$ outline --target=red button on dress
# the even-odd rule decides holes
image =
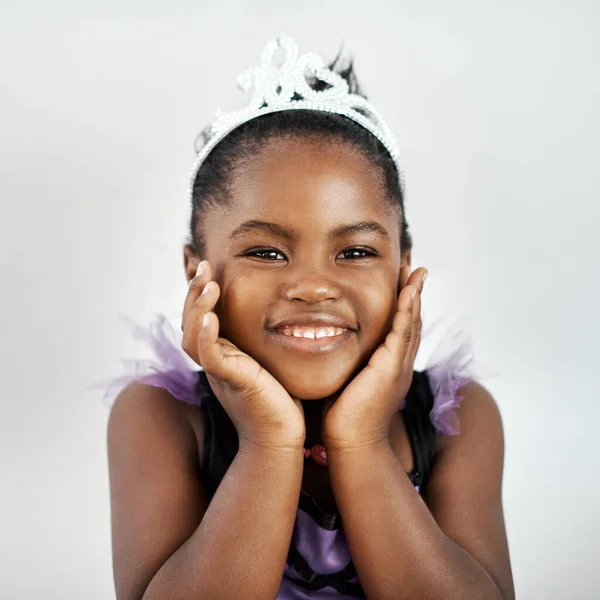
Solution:
[[[310,455],[320,466],[327,466],[328,463],[327,458],[327,454],[325,446],[321,444],[316,444],[310,449],[305,449],[305,456],[307,459]]]

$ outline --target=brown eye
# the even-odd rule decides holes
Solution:
[[[376,252],[374,250],[367,248],[357,247],[344,250],[338,254],[337,258],[352,259],[362,259],[367,257],[376,256]]]
[[[268,248],[262,249],[251,250],[245,253],[245,256],[254,257],[269,261],[277,261],[286,260],[285,256],[276,250]]]

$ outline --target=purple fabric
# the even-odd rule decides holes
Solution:
[[[343,570],[351,561],[351,557],[343,529],[341,527],[332,531],[321,528],[308,513],[298,508],[293,533],[293,540],[297,550],[304,558],[311,569],[320,574],[331,574]],[[328,586],[317,591],[308,591],[290,579],[303,579],[300,574],[289,564],[285,564],[284,577],[278,595],[278,600],[331,599],[345,599],[350,597],[339,593],[333,588]],[[348,580],[352,583],[359,583],[358,576]]]
[[[307,590],[290,580],[289,577],[300,578],[298,574],[293,568],[286,565],[284,573],[284,577],[277,596],[277,600],[329,600],[333,599],[338,600],[356,600],[356,598],[342,594],[333,588],[328,586],[315,591]]]
[[[91,385],[89,389],[105,389],[103,401],[110,406],[124,387],[134,381],[166,389],[174,397],[180,400],[191,404],[200,405],[201,401],[197,393],[196,388],[198,365],[195,369],[190,365],[195,364],[187,356],[182,349],[182,335],[180,331],[176,331],[164,315],[159,314],[147,329],[138,325],[126,316],[120,315],[130,329],[134,338],[144,343],[154,352],[156,359],[121,360],[125,367],[126,373],[120,376]]]
[[[339,593],[333,588],[328,586],[315,591],[307,590],[291,581],[288,577],[299,578],[299,576],[293,568],[286,566],[283,579],[276,600],[356,600],[356,598]]]
[[[448,329],[440,342],[436,347],[429,360],[429,364],[426,368],[426,373],[434,398],[434,404],[430,414],[430,418],[437,432],[444,435],[454,435],[459,434],[460,430],[458,415],[455,411],[460,405],[463,397],[457,394],[459,389],[475,379],[472,369],[473,361],[472,340],[467,332],[455,325]]]
[[[297,550],[306,560],[308,564],[313,570],[322,574],[329,574],[338,572],[344,569],[351,560],[351,557],[343,530],[339,529],[331,531],[322,528],[311,518],[309,514],[298,508],[293,535]]]

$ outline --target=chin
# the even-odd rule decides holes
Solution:
[[[294,390],[294,387],[284,386],[292,398],[305,401],[316,401],[324,399],[334,395],[340,390],[340,387],[336,386],[327,387],[323,386],[322,387],[307,389],[304,386],[300,386]]]
[[[297,372],[292,373],[284,371],[278,373],[276,377],[292,398],[300,400],[319,400],[332,396],[340,391],[348,382],[352,375],[352,371],[340,372],[333,375],[330,373],[328,377],[324,377],[321,372],[311,373],[310,368],[302,372],[303,377],[299,377]]]

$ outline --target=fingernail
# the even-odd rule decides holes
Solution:
[[[428,274],[428,271],[425,271],[423,276],[422,280],[423,284],[427,278]]]
[[[204,328],[208,327],[209,323],[209,319],[208,314],[205,314],[203,317],[202,324],[202,328]]]
[[[204,287],[200,295],[201,296],[205,295],[211,282],[209,281]]]
[[[201,275],[204,271],[204,261],[202,261],[198,264],[197,268],[196,275]]]

